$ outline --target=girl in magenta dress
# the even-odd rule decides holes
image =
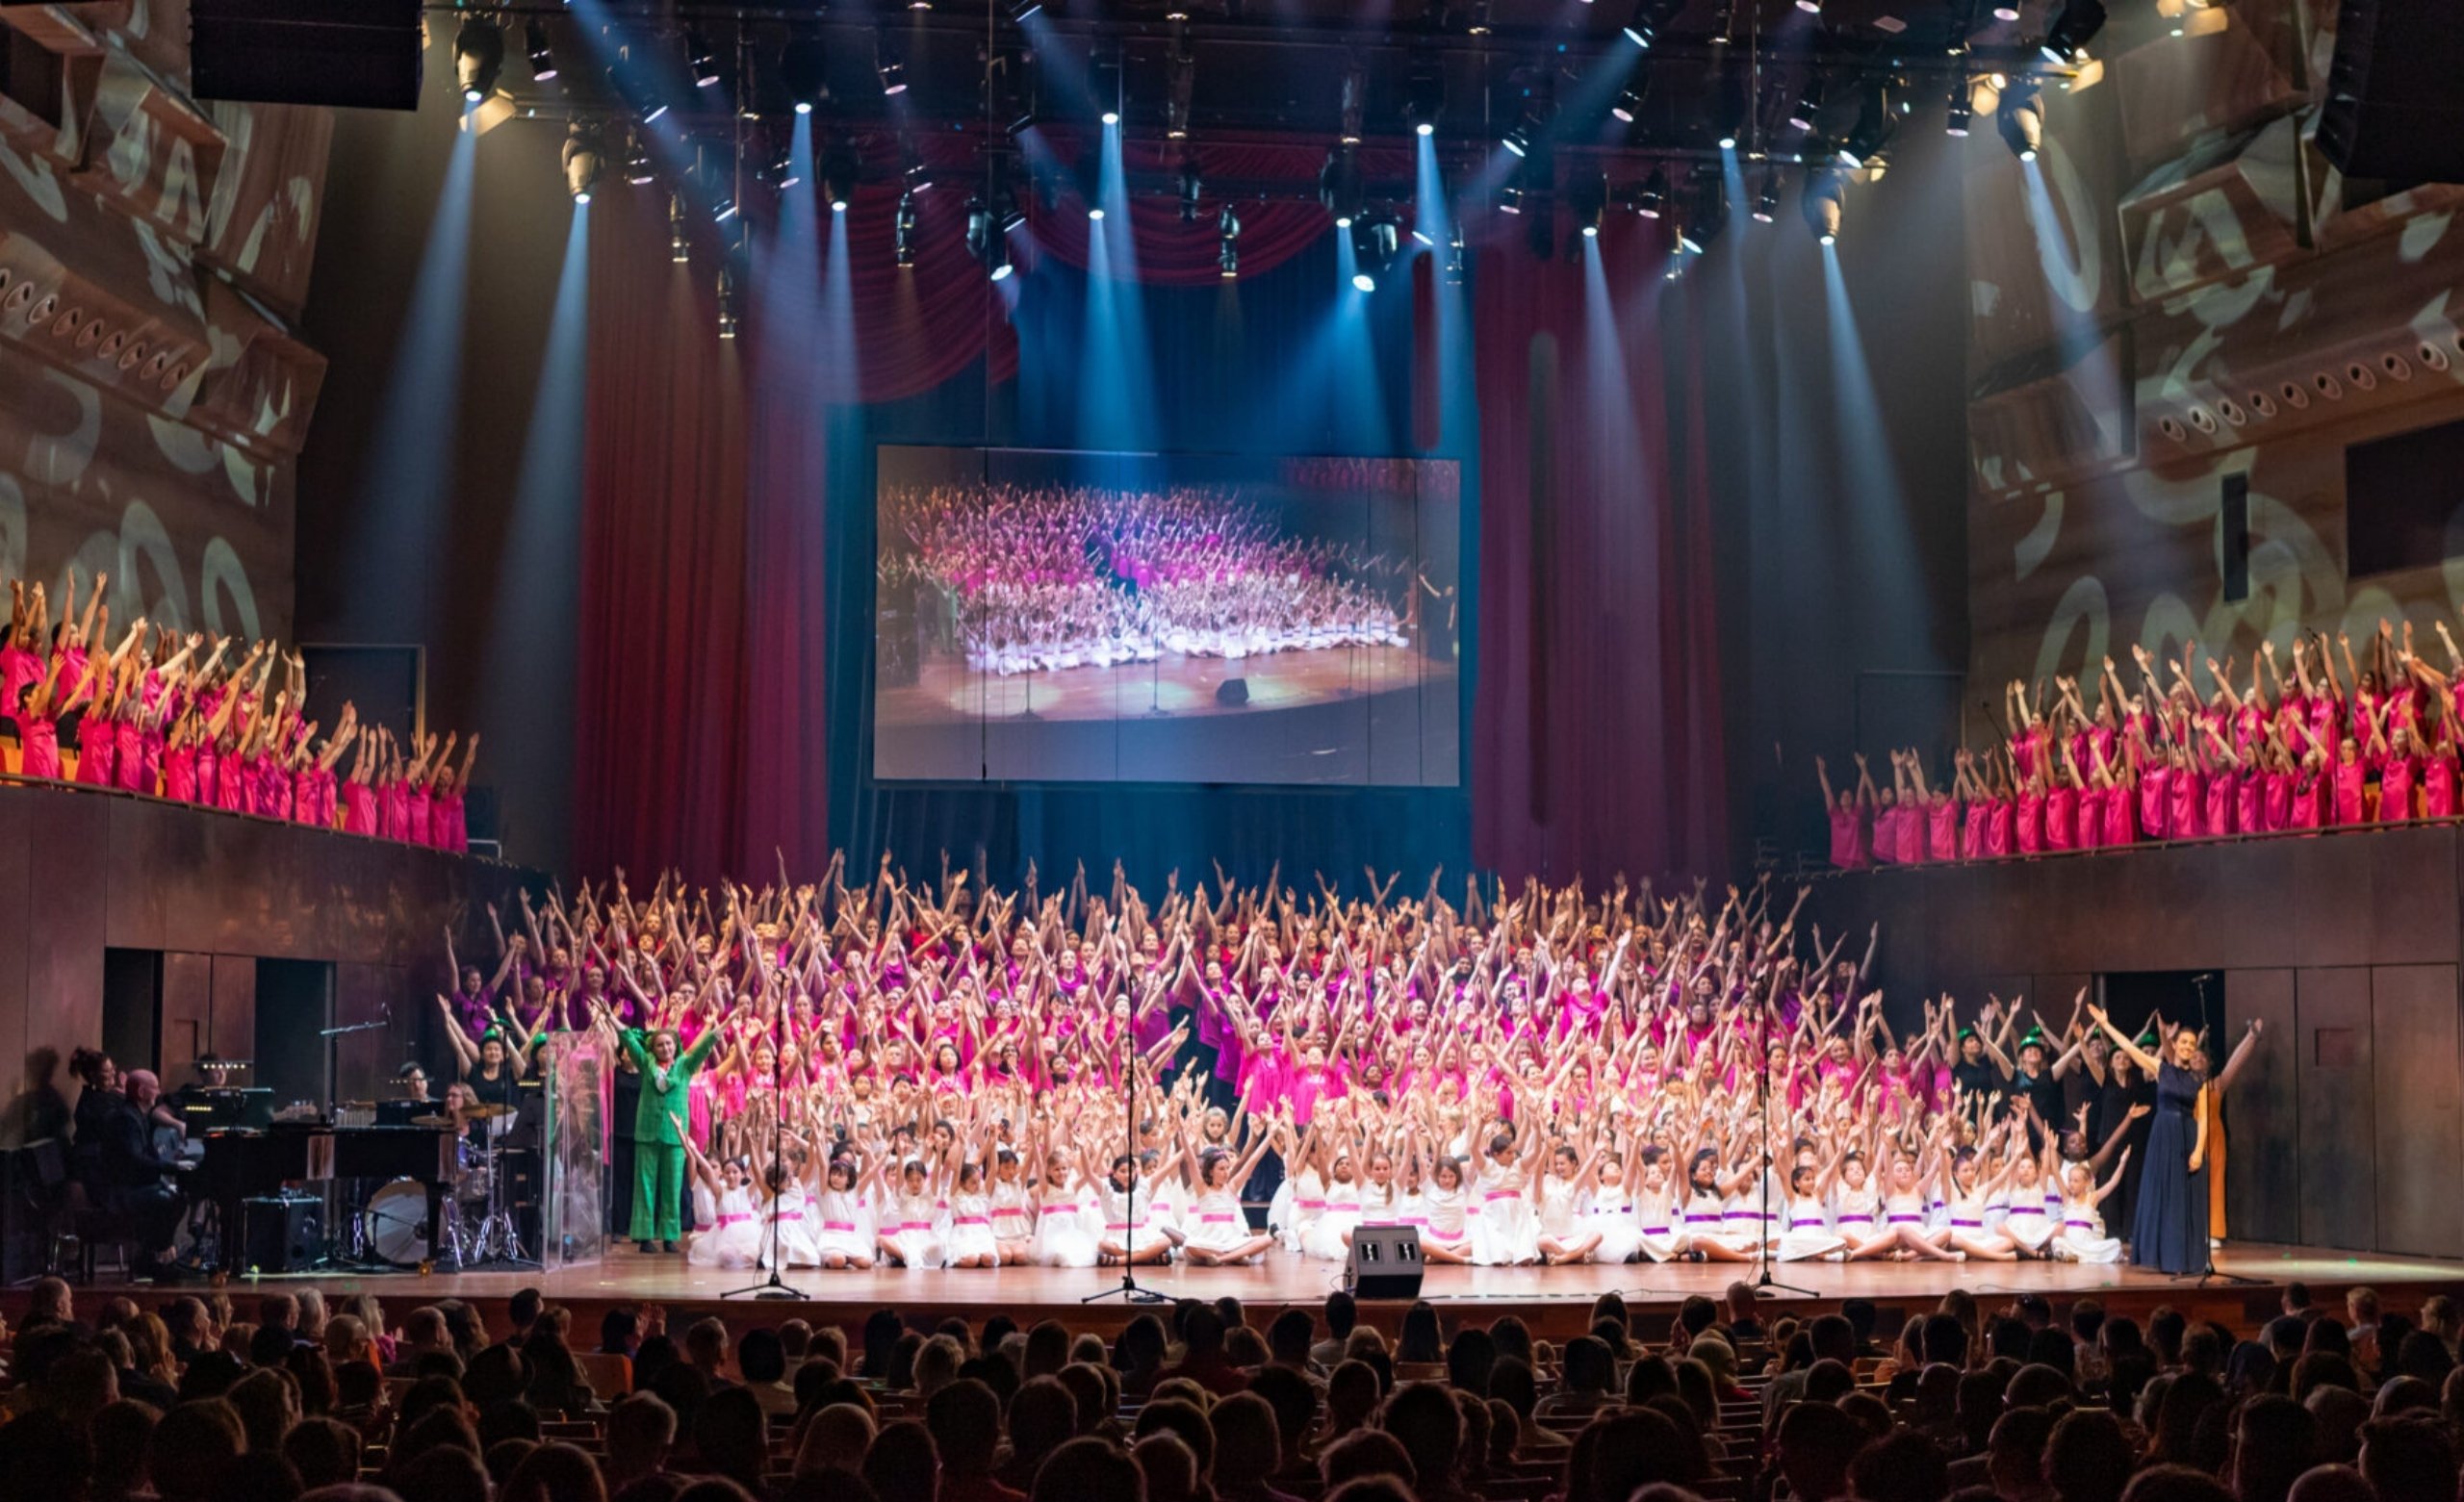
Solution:
[[[1859,757],[1860,786],[1845,795],[1833,790],[1825,761],[1819,755],[1815,759],[1830,828],[1830,859],[1835,870],[1861,870],[1871,866],[1871,856],[1866,827],[1872,784],[1862,758]]]

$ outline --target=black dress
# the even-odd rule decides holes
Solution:
[[[2208,1200],[2205,1172],[2191,1170],[2190,1158],[2198,1139],[2197,1100],[2202,1084],[2200,1078],[2167,1061],[2161,1064],[2155,1088],[2157,1104],[2148,1139],[2147,1159],[2133,1221],[2132,1262],[2176,1275],[2200,1271],[2207,1263]]]

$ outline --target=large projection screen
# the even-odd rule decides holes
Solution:
[[[1460,784],[1460,505],[1458,466],[1451,460],[1116,453],[885,446],[879,450],[873,775],[884,781],[1173,782],[1348,786],[1452,786]]]

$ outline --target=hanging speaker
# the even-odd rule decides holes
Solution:
[[[1348,1266],[1348,1280],[1356,1299],[1412,1300],[1419,1296],[1424,1273],[1418,1227],[1361,1227],[1354,1231]]]
[[[2464,24],[2453,5],[2419,0],[2341,0],[2333,54],[2316,135],[2322,153],[2347,175],[2402,185],[2424,182],[2464,183]]]

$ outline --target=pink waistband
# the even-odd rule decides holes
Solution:
[[[776,1219],[783,1222],[791,1221],[801,1221],[804,1217],[802,1209],[793,1211],[782,1211],[776,1213]],[[845,1229],[852,1229],[851,1225]]]
[[[1430,1223],[1426,1216],[1404,1216],[1399,1223],[1406,1226],[1427,1227]]]
[[[745,1222],[753,1218],[749,1213],[734,1213],[718,1216],[717,1225],[722,1228],[732,1225]]]
[[[1206,1212],[1199,1217],[1203,1223],[1231,1223],[1240,1218],[1237,1214],[1229,1212]]]
[[[1322,1199],[1296,1199],[1295,1204],[1296,1208],[1304,1209],[1324,1209],[1327,1202]]]
[[[988,1225],[988,1217],[978,1215],[962,1215],[954,1217],[953,1223],[957,1225]]]
[[[1521,1197],[1520,1191],[1508,1190],[1489,1191],[1484,1196],[1485,1202],[1496,1202],[1502,1200],[1517,1199]]]
[[[855,1223],[841,1220],[823,1220],[822,1225],[824,1230],[834,1232],[853,1232],[857,1229]]]
[[[1105,1229],[1109,1231],[1123,1231],[1144,1229],[1148,1223],[1142,1219],[1133,1223],[1106,1223]]]

